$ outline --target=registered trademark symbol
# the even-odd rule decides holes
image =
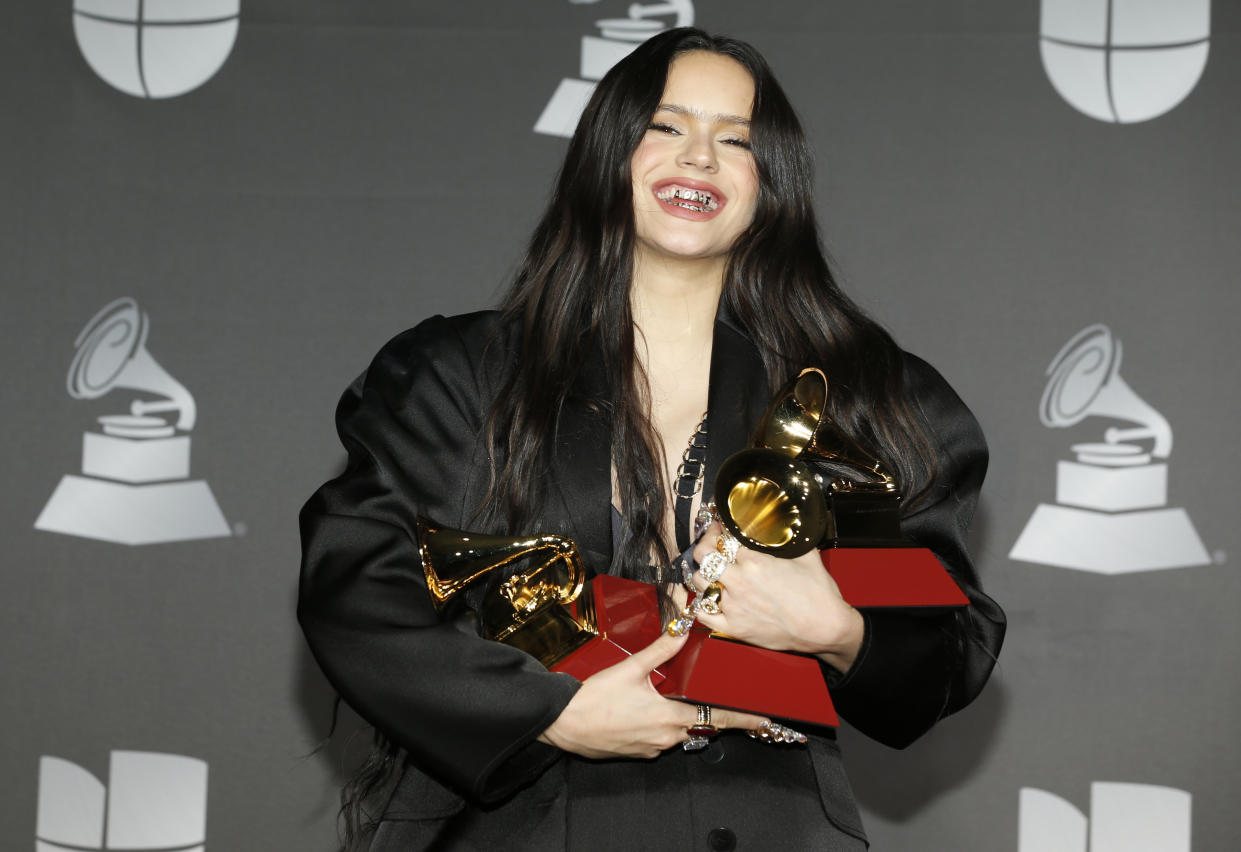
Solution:
[[[235,522],[232,527],[233,534],[238,537],[245,536],[248,531],[247,525],[243,522]]]
[[[1223,550],[1215,550],[1212,556],[1214,564],[1218,565],[1222,565],[1226,563],[1228,558],[1227,552]]]

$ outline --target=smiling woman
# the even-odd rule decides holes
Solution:
[[[728,57],[701,50],[679,55],[669,69],[664,95],[631,159],[636,237],[635,267],[640,273],[651,259],[650,254],[713,260],[713,278],[722,280],[723,268],[734,242],[753,220],[758,181],[749,138],[755,84],[743,65]]]
[[[808,148],[795,114],[762,57],[744,42],[679,28],[642,44],[602,79],[573,137],[553,196],[500,311],[428,320],[390,342],[343,397],[336,416],[349,467],[312,497],[302,512],[303,562],[299,616],[318,663],[345,700],[375,726],[382,744],[346,793],[346,847],[378,850],[865,849],[865,836],[832,730],[783,735],[772,719],[665,699],[651,687],[650,672],[682,649],[670,634],[583,681],[551,672],[519,649],[481,638],[468,608],[442,619],[427,588],[417,543],[420,514],[447,526],[501,535],[563,534],[575,540],[589,575],[611,574],[654,584],[669,608],[683,600],[682,582],[705,588],[689,559],[720,547],[707,562],[713,579],[728,568],[701,622],[750,644],[817,657],[841,717],[879,741],[901,748],[976,696],[988,677],[1003,635],[1004,613],[981,592],[963,540],[986,466],[986,447],[975,419],[936,371],[902,349],[839,290],[819,246]],[[690,524],[725,458],[747,444],[775,389],[806,366],[820,367],[834,382],[825,412],[848,436],[879,458],[904,486],[902,535],[934,551],[970,597],[971,606],[954,614],[861,613],[845,602],[815,553],[785,560],[740,547],[709,526],[704,535]],[[379,820],[366,821],[367,800],[387,790]],[[482,589],[461,593],[477,609]],[[699,454],[682,458],[687,437]]]

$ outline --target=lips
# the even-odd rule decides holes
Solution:
[[[658,181],[652,186],[651,191],[660,204],[661,209],[673,216],[698,221],[704,221],[715,217],[727,203],[727,198],[718,188],[708,182],[684,178],[669,178]]]

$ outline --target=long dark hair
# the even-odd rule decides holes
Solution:
[[[826,369],[832,384],[831,417],[893,468],[910,498],[930,481],[928,442],[903,399],[902,355],[890,336],[845,296],[836,283],[821,244],[813,204],[813,160],[799,120],[764,58],[748,43],[683,27],[650,38],[606,74],[587,106],[571,142],[552,197],[502,307],[508,319],[520,329],[521,349],[515,368],[490,413],[487,430],[493,458],[492,485],[484,512],[516,532],[537,523],[559,414],[585,363],[601,361],[609,396],[588,401],[609,415],[613,464],[626,530],[614,557],[612,572],[650,581],[666,580],[651,554],[670,556],[661,528],[667,501],[660,444],[648,418],[646,377],[634,353],[634,326],[629,302],[635,237],[630,161],[663,95],[669,66],[683,52],[705,51],[733,58],[749,72],[755,87],[750,139],[760,184],[753,224],[735,241],[725,275],[723,306],[758,346],[770,387],[775,388],[809,364]]]

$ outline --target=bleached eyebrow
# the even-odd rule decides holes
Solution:
[[[717,114],[709,116],[701,111],[677,104],[662,104],[657,108],[657,112],[664,111],[679,115],[690,117],[704,122],[732,124],[749,129],[751,125],[750,119],[735,114]]]

